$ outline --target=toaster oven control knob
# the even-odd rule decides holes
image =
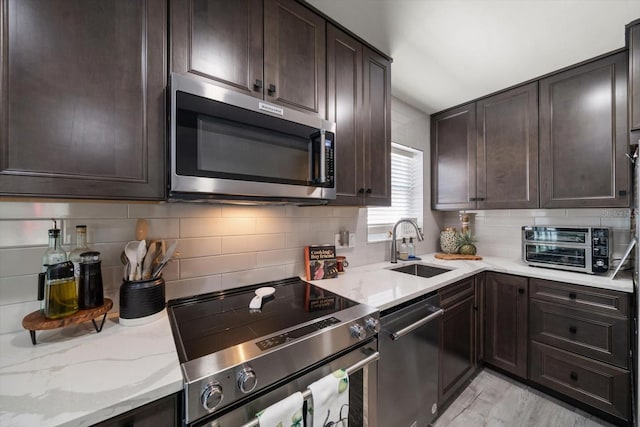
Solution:
[[[380,329],[380,322],[376,319],[372,317],[370,317],[365,320],[365,327],[369,330],[374,333],[379,333]]]
[[[201,395],[201,402],[204,408],[208,411],[215,409],[223,400],[223,391],[221,386],[217,383],[210,383],[205,386],[203,391]]]
[[[242,393],[248,393],[254,390],[257,385],[257,378],[255,373],[253,369],[248,367],[244,368],[238,373],[237,382],[238,387]]]
[[[596,263],[595,263],[597,267],[603,267],[604,265],[604,261],[602,260],[597,260]]]
[[[350,327],[350,332],[351,336],[360,340],[364,339],[366,336],[366,330],[360,325],[356,323]]]

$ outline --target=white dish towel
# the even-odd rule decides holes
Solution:
[[[314,427],[348,427],[349,397],[349,381],[348,376],[345,370],[341,369],[334,372],[309,385],[312,396],[309,406],[307,420],[307,425]]]
[[[257,413],[260,427],[304,427],[302,412],[303,406],[303,398],[302,393],[297,392]]]

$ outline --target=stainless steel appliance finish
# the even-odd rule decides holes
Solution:
[[[171,74],[170,95],[169,200],[225,201],[296,202],[307,204],[320,204],[336,197],[335,176],[335,123],[307,114],[268,103],[259,99],[176,74]]]
[[[216,426],[236,426],[251,420],[257,412],[281,399],[285,392],[295,388],[303,391],[307,384],[322,376],[329,369],[346,368],[376,352],[379,314],[376,309],[349,300],[305,282],[298,277],[226,291],[170,301],[168,311],[181,364],[185,385],[185,423],[196,425],[217,422]],[[354,408],[354,416],[364,411],[360,425],[377,425],[364,423],[375,419],[375,394],[369,395],[356,379],[353,408],[364,407],[359,411]],[[252,310],[248,307],[256,288],[270,285],[276,289],[274,295],[264,299],[261,310]],[[376,381],[375,365],[373,370],[367,369],[360,381]]]
[[[435,419],[438,409],[438,346],[440,326],[439,318],[444,313],[440,306],[438,293],[430,293],[418,300],[411,301],[383,312],[381,320],[382,328],[379,337],[379,349],[381,356],[379,363],[378,390],[379,411],[378,411],[379,426],[425,426]]]
[[[612,244],[610,229],[598,227],[580,227],[522,226],[522,260],[530,265],[588,273],[605,273],[609,270]]]

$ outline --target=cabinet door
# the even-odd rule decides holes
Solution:
[[[213,81],[228,88],[260,98],[263,98],[263,0],[171,0],[171,68],[173,72],[190,75],[192,77]]]
[[[540,195],[542,208],[629,206],[629,162],[625,155],[627,148],[627,65],[626,51],[551,76],[540,81]]]
[[[497,273],[487,272],[485,276],[484,295],[485,336],[484,353],[485,362],[524,378],[527,378],[527,313],[528,309],[527,278]]]
[[[95,427],[172,427],[181,425],[181,415],[180,406],[181,408],[182,391],[155,401],[95,425]]]
[[[640,20],[636,20],[627,28],[627,43],[629,51],[629,121],[629,129],[632,130],[630,143],[634,144],[638,144],[640,139]]]
[[[326,117],[326,85],[325,20],[294,0],[265,0],[264,11],[265,99],[283,105],[316,114],[321,117]]]
[[[4,25],[0,58],[0,129],[0,195],[18,195],[105,198],[164,199],[164,92],[166,81],[166,8],[163,2],[104,0],[1,0],[0,19]]]
[[[364,180],[363,131],[361,118],[362,98],[362,91],[363,49],[362,44],[330,24],[327,27],[327,66],[328,96],[328,119],[336,123],[336,186],[337,184],[335,204],[344,204],[359,205],[363,204]]]
[[[363,75],[364,97],[363,107],[364,139],[364,170],[366,187],[364,191],[366,205],[379,206],[391,206],[391,200],[391,110],[391,91],[390,62],[386,59],[365,47],[364,52],[364,71]]]
[[[478,101],[476,106],[477,114],[477,207],[481,209],[524,208],[538,208],[538,90],[537,83],[531,83]]]
[[[476,114],[475,103],[471,103],[444,113],[431,117],[431,145],[432,193],[431,200],[432,208],[442,210],[476,209]]]
[[[473,374],[476,368],[475,351],[475,339],[474,334],[475,324],[474,297],[469,297],[447,309],[442,317],[440,338],[438,403],[440,407],[454,396]]]

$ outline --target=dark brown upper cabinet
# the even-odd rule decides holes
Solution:
[[[518,87],[481,100],[476,103],[477,131],[477,174],[476,205],[477,209],[524,208],[537,208],[539,203],[538,192],[538,87],[536,82]]]
[[[540,80],[540,208],[630,206],[630,185],[629,162],[625,155],[628,147],[627,129],[627,52],[620,52],[553,75]]]
[[[337,196],[334,204],[347,205],[390,205],[390,150],[391,146],[390,125],[390,62],[330,23],[327,27],[327,49],[328,119],[336,122],[336,168]]]
[[[441,210],[476,209],[475,197],[476,191],[476,112],[475,103],[471,103],[431,117],[431,180],[432,188],[431,203],[433,209]]]
[[[485,273],[484,294],[484,359],[486,363],[505,370],[522,378],[527,378],[528,307],[528,278],[524,277],[491,272]]]
[[[325,20],[321,17],[294,0],[176,0],[171,2],[171,32],[172,72],[189,75],[278,104],[325,117],[326,113],[326,83]]]
[[[629,115],[630,143],[636,145],[640,144],[640,18],[629,24],[626,29],[626,40],[628,49],[629,61],[629,78],[628,85],[629,89],[628,93],[629,99]]]
[[[432,155],[432,205],[434,209],[448,210],[467,209],[538,208],[538,146],[537,83],[530,83],[432,117],[431,127]]]
[[[0,61],[0,194],[11,196],[41,196],[116,199],[164,199],[164,154],[165,122],[164,107],[166,76],[166,8],[163,2],[104,0],[52,0],[44,2],[36,0],[0,0],[0,19],[2,30]]]

